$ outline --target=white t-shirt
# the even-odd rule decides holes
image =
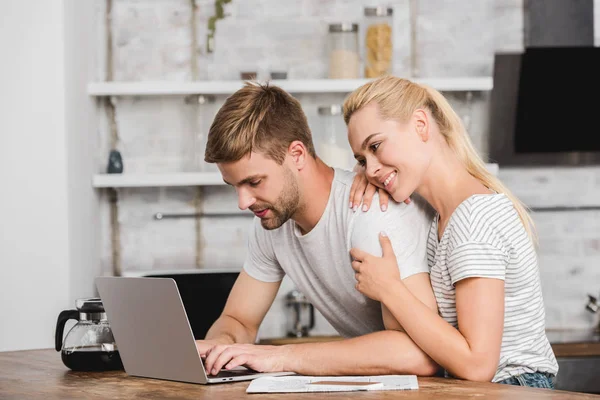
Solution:
[[[378,256],[382,254],[378,233],[385,231],[390,237],[403,279],[414,274],[428,271],[426,245],[432,215],[430,209],[420,203],[400,204],[391,201],[386,212],[380,210],[378,197],[374,197],[371,208],[366,213],[358,209],[355,213],[349,208],[350,190],[355,173],[336,168],[327,205],[318,223],[309,233],[302,235],[294,221],[290,220],[275,230],[262,229],[259,218],[255,218],[248,238],[248,253],[243,269],[252,277],[263,282],[278,282],[287,274],[296,286],[343,337],[354,337],[384,329],[380,303],[372,300],[358,292],[355,287],[356,282],[349,252],[353,246]]]
[[[460,204],[450,217],[441,239],[438,244],[438,216],[433,216],[428,243],[428,256],[431,267],[430,276],[440,315],[450,324],[458,329],[455,283],[465,278],[480,277],[504,280],[505,296],[504,327],[499,364],[492,382],[497,382],[522,373],[543,372],[557,374],[558,364],[545,332],[545,315],[536,252],[512,203],[504,194],[472,195]]]

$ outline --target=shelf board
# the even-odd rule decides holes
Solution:
[[[97,174],[93,176],[92,185],[95,188],[158,187],[197,186],[220,186],[225,184],[219,172],[201,173],[183,172],[181,173],[159,173],[137,174]],[[499,169],[498,164],[491,163],[486,165],[492,174],[497,175]]]
[[[93,82],[88,84],[88,94],[92,96],[147,96],[170,95],[226,95],[231,94],[243,86],[244,81],[238,80],[228,81],[190,81],[186,82],[164,81],[116,82]],[[370,79],[308,79],[304,80],[271,80],[271,84],[279,86],[290,93],[347,93],[351,92],[360,86],[370,81]],[[490,91],[493,86],[493,79],[489,77],[465,77],[461,78],[418,78],[412,79],[416,82],[429,85],[441,91]]]
[[[92,183],[93,187],[98,188],[114,188],[137,187],[162,187],[185,186],[214,186],[225,185],[219,172],[213,173],[159,173],[137,174],[98,174],[93,176]]]

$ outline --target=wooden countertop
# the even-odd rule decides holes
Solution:
[[[193,399],[227,400],[240,398],[256,400],[294,399],[299,397],[303,400],[322,399],[346,399],[350,398],[373,399],[397,399],[401,398],[424,399],[440,398],[449,400],[470,397],[480,397],[488,399],[600,399],[600,396],[555,390],[537,389],[489,383],[480,383],[442,378],[418,378],[419,389],[414,391],[397,391],[324,393],[280,394],[249,394],[245,392],[249,382],[229,383],[202,385],[143,378],[130,377],[122,371],[100,372],[73,372],[63,365],[59,353],[51,349],[8,352],[0,352],[0,399],[11,399],[42,398],[47,400],[60,399]]]
[[[577,357],[600,356],[600,333],[596,330],[548,330],[547,334],[552,347],[555,353],[556,357]],[[341,336],[311,336],[299,338],[290,337],[280,338],[267,338],[260,340],[260,344],[265,344],[278,345],[317,342],[341,340]]]
[[[547,335],[550,342],[555,353],[556,357],[577,357],[600,356],[600,331],[592,329],[589,330],[581,329],[579,330],[548,330]]]

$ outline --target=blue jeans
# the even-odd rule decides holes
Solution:
[[[538,372],[536,373],[526,373],[508,378],[497,383],[503,384],[532,387],[535,388],[539,388],[554,389],[554,376],[550,374]]]

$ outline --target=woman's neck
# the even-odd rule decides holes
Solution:
[[[485,194],[492,193],[481,182],[469,173],[451,149],[447,148],[440,151],[437,156],[432,157],[432,161],[427,170],[421,184],[417,189],[417,193],[427,200],[432,207],[437,211],[440,217],[440,222],[445,225],[456,208],[466,199],[475,194]]]

